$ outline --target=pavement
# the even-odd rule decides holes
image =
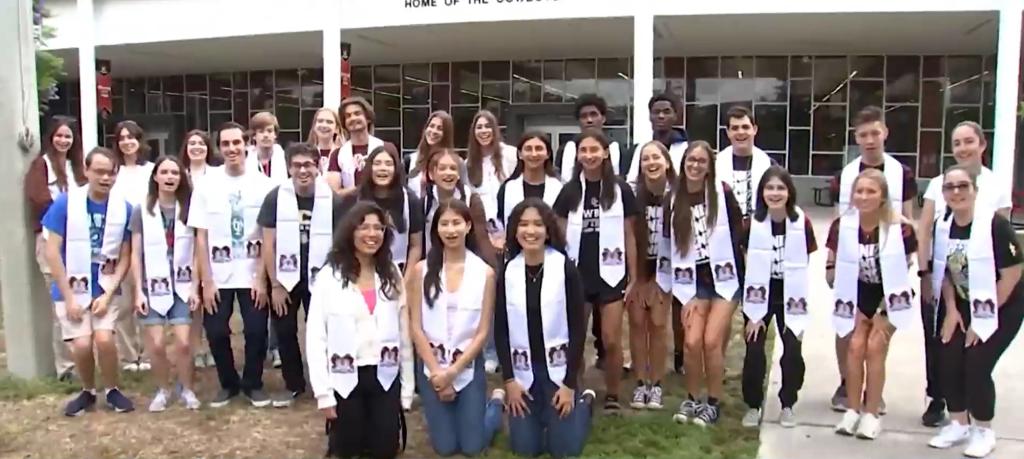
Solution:
[[[783,428],[777,422],[780,409],[777,394],[781,386],[781,370],[778,363],[782,352],[782,342],[776,339],[768,384],[764,420],[760,432],[761,444],[758,457],[762,459],[923,458],[951,459],[962,457],[962,447],[940,450],[929,448],[926,443],[938,430],[921,426],[920,417],[926,406],[923,337],[922,325],[918,322],[912,329],[900,330],[894,335],[886,365],[887,375],[884,393],[888,414],[882,418],[883,431],[877,440],[871,441],[836,435],[832,430],[842,415],[830,410],[829,400],[839,381],[834,348],[834,336],[828,306],[833,295],[823,278],[827,250],[824,245],[832,215],[831,208],[809,208],[820,250],[812,255],[810,273],[822,279],[812,279],[811,286],[811,319],[803,340],[803,354],[807,368],[804,385],[795,408],[799,424],[797,428]],[[989,458],[995,459],[1024,458],[1024,391],[1019,390],[1015,383],[1024,380],[1024,339],[1019,335],[997,365],[995,372],[997,397],[996,416],[993,423],[998,439],[996,450]]]

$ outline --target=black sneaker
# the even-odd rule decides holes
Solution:
[[[266,407],[271,405],[271,399],[262,389],[256,389],[251,391],[246,395],[253,407],[261,408]]]
[[[96,395],[91,392],[84,390],[82,390],[77,397],[71,400],[66,404],[64,412],[65,416],[72,417],[80,416],[95,406],[96,402]]]
[[[209,402],[209,406],[213,408],[220,408],[225,406],[229,404],[234,397],[238,396],[238,392],[230,391],[226,389],[220,389],[214,398]]]
[[[285,391],[274,394],[271,405],[275,408],[281,408],[290,407],[297,399],[303,395],[305,391]]]
[[[604,401],[604,411],[609,414],[615,415],[620,413],[621,409],[621,405],[619,401],[618,396],[614,395],[606,395]]]
[[[116,412],[121,413],[134,411],[134,406],[130,399],[128,399],[118,388],[112,388],[106,392],[106,402],[109,407]]]
[[[719,416],[719,406],[716,404],[704,403],[696,416],[692,422],[697,425],[704,427],[712,426],[717,423]]]
[[[932,399],[922,417],[922,424],[927,427],[938,427],[944,424],[947,418],[946,411],[946,406],[943,400],[936,399]]]

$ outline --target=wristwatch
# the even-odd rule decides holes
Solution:
[[[929,275],[933,272],[930,270],[919,270],[918,269],[917,274],[919,277],[923,277],[927,275]]]

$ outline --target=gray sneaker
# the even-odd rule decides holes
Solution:
[[[677,412],[673,416],[673,420],[677,423],[684,424],[692,420],[696,419],[702,407],[702,403],[694,400],[686,399],[681,403]]]
[[[233,392],[226,389],[220,389],[213,399],[210,401],[209,406],[213,408],[220,408],[228,405],[234,397],[235,398],[238,394],[238,392]]]
[[[846,412],[848,405],[848,398],[846,392],[846,388],[845,384],[840,384],[837,388],[830,400],[832,410],[838,412]]]
[[[253,407],[262,408],[267,407],[271,405],[271,399],[262,389],[256,389],[251,391],[246,395]]]
[[[743,427],[750,428],[756,428],[760,426],[762,418],[762,410],[759,408],[750,408],[745,414],[743,418],[741,423]]]
[[[272,406],[275,408],[283,408],[290,407],[294,403],[297,398],[303,394],[303,392],[282,391],[274,394],[272,398]]]

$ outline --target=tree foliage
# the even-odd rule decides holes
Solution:
[[[48,103],[58,98],[56,85],[59,79],[66,75],[63,70],[64,60],[60,57],[44,49],[46,40],[55,37],[55,29],[44,24],[44,20],[50,16],[49,11],[43,6],[43,0],[33,0],[33,30],[35,49],[37,89],[39,94],[40,111],[45,113],[48,109]]]

